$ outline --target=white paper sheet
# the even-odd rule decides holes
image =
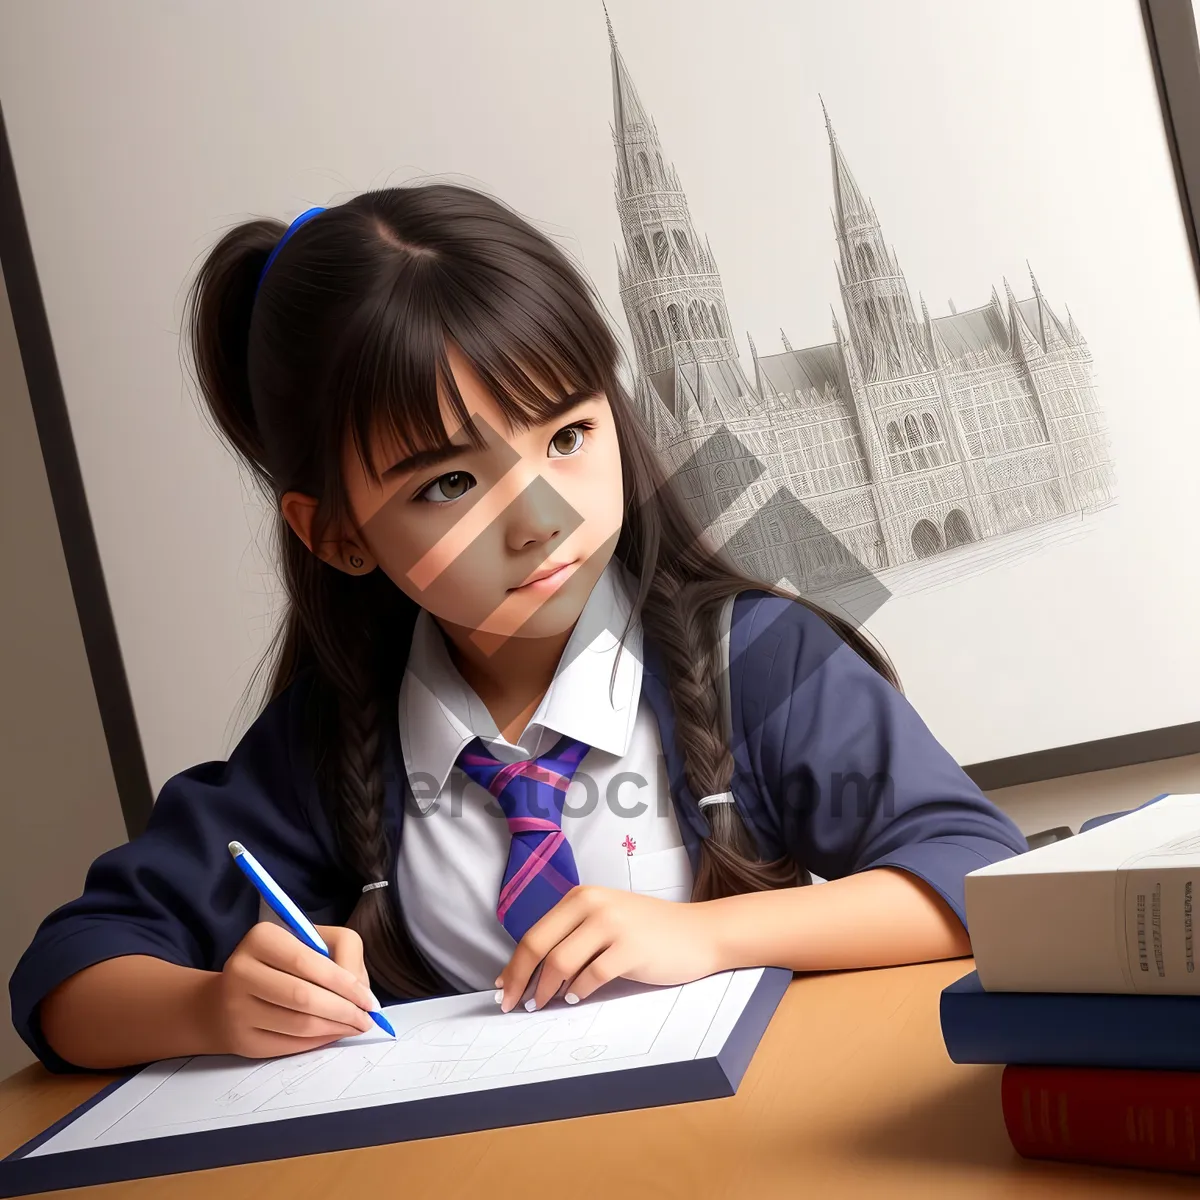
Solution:
[[[34,1151],[29,1157],[160,1137],[542,1081],[710,1057],[722,1048],[762,975],[761,969],[721,973],[680,987],[650,988],[621,981],[573,1007],[557,1001],[543,1011],[501,1013],[490,991],[393,1006],[385,1010],[398,1035],[395,1041],[374,1030],[324,1049],[277,1059],[251,1060],[233,1056],[176,1059],[150,1065]]]

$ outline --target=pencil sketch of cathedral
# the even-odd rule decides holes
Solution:
[[[741,532],[735,561],[761,579],[788,580],[801,592],[820,592],[849,579],[941,555],[950,550],[1112,504],[1115,484],[1104,419],[1096,401],[1089,348],[1071,316],[1060,319],[1032,278],[1032,297],[1017,300],[1007,280],[984,306],[932,319],[922,300],[918,316],[894,252],[885,241],[876,212],[855,181],[826,113],[831,154],[839,281],[845,325],[833,318],[833,341],[814,346],[763,355],[750,337],[753,378],[741,366],[718,268],[708,243],[694,228],[680,181],[637,94],[610,25],[617,205],[625,247],[617,252],[620,291],[633,342],[638,407],[655,443],[718,544]],[[713,436],[723,425],[733,437]],[[747,524],[750,513],[768,516]]]

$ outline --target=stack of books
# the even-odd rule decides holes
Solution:
[[[966,904],[976,969],[941,994],[941,1030],[952,1061],[1004,1065],[1000,1100],[1012,1146],[1024,1157],[1200,1173],[1200,795],[1169,795],[1073,836],[973,872],[966,879]]]

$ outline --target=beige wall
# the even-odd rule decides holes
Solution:
[[[1130,809],[1163,793],[1200,793],[1200,754],[1181,757],[996,790],[988,793],[991,799],[1012,817],[1026,836],[1045,829],[1067,824],[1076,833],[1083,821],[1091,817]]]
[[[125,832],[19,356],[6,291],[0,277],[0,562],[0,765],[0,912],[0,966],[5,982],[44,915],[80,891],[87,866],[102,851],[125,840]],[[0,1022],[0,1078],[7,1075],[33,1058],[7,1021]]]

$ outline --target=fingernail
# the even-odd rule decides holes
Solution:
[[[378,998],[374,995],[373,991],[368,990],[367,994],[371,1003],[371,1011],[382,1011],[382,1006]]]
[[[567,1004],[572,1005],[576,1004],[579,1000],[578,996],[573,993],[567,992],[564,998]]]
[[[536,1008],[536,1000],[532,998],[526,1002],[525,1006],[524,1006],[527,1012],[533,1012]]]
[[[494,994],[494,999],[495,1003],[500,1004],[502,1003],[504,996],[503,990],[497,990]]]

